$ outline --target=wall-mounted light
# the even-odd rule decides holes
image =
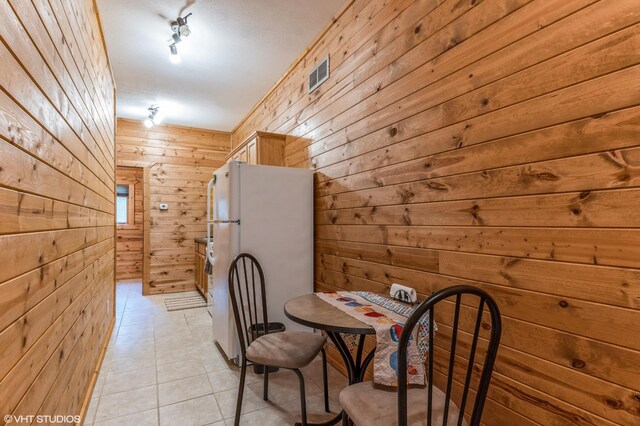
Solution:
[[[172,63],[177,64],[181,62],[181,58],[178,52],[176,45],[181,42],[183,37],[187,37],[192,33],[187,23],[187,19],[193,14],[190,13],[184,17],[178,17],[174,22],[173,20],[170,24],[171,29],[173,32],[171,41],[173,42],[169,46],[170,50],[170,54],[169,58]]]
[[[159,118],[158,116],[159,106],[155,105],[152,106],[148,108],[149,113],[148,117],[144,120],[144,126],[147,128],[152,128],[155,124],[159,124]]]

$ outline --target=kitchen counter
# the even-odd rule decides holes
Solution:
[[[194,238],[194,240],[196,243],[207,244],[207,237],[202,237],[198,238]]]

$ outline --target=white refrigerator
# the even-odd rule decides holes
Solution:
[[[207,253],[213,267],[209,282],[209,307],[213,323],[213,335],[229,359],[238,359],[239,345],[228,288],[228,272],[230,264],[237,254],[244,252],[255,255],[264,270],[269,322],[282,322],[289,329],[303,328],[286,318],[283,307],[290,298],[313,292],[313,171],[305,169],[252,165],[241,162],[231,161],[216,171],[209,185],[208,196],[213,192],[213,200],[209,199],[208,233],[212,232]]]

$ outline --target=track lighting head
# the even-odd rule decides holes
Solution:
[[[184,24],[186,25],[181,26],[179,31],[181,36],[184,37],[188,37],[191,33],[190,29],[189,29],[188,25]]]
[[[178,34],[182,37],[188,37],[191,33],[189,26],[187,24],[187,20],[190,15],[191,17],[191,13],[182,18],[182,17],[177,18],[178,28]]]
[[[189,14],[183,17],[179,17],[175,20],[170,22],[170,26],[173,32],[179,37],[188,37],[191,33],[190,29],[187,22],[188,18],[193,14],[189,12]]]
[[[152,106],[148,108],[149,113],[148,117],[144,120],[144,126],[147,128],[152,128],[154,124],[158,124],[159,122],[157,115],[159,110],[159,106],[155,105],[152,105]]]
[[[170,48],[170,54],[169,58],[172,63],[177,64],[181,62],[181,58],[177,50],[177,46],[174,43],[169,46]]]

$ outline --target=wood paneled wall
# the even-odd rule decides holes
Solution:
[[[157,126],[147,130],[141,122],[118,119],[116,142],[117,165],[148,167],[149,179],[149,272],[144,287],[145,294],[151,294],[195,290],[194,270],[195,266],[195,247],[194,238],[206,236],[206,188],[214,170],[223,165],[230,150],[230,133],[174,126]],[[163,212],[159,208],[160,203],[169,203],[169,210]]]
[[[287,165],[316,169],[316,290],[365,289],[384,292],[393,281],[415,286],[422,295],[459,282],[484,288],[498,301],[503,315],[503,339],[483,420],[488,425],[571,424],[636,424],[640,414],[640,181],[640,11],[637,0],[355,0],[350,2],[312,47],[232,133],[234,145],[256,130],[290,134],[286,149]],[[331,55],[331,78],[316,91],[307,95],[306,73],[327,54]],[[440,316],[439,340],[450,336],[450,319]]]
[[[115,87],[103,41],[97,10],[92,0],[56,0],[46,1],[6,0],[0,2],[0,266],[0,414],[0,424],[5,424],[4,415],[79,415],[89,394],[114,317],[114,169],[115,165],[114,120]]]
[[[143,270],[143,168],[123,167],[120,166],[116,168],[116,185],[125,184],[133,187],[133,197],[129,199],[133,201],[133,223],[129,223],[125,225],[116,225],[116,280],[142,278]]]

